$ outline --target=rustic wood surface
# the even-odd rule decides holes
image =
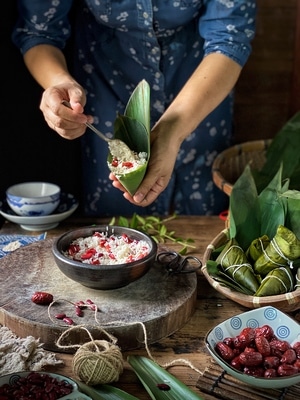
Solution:
[[[0,260],[1,281],[0,285],[1,291],[0,324],[5,325],[19,336],[25,337],[32,334],[43,342],[45,350],[60,351],[55,344],[58,339],[69,327],[66,323],[55,318],[56,314],[64,313],[73,320],[76,325],[86,324],[94,339],[106,340],[107,336],[103,334],[101,327],[118,339],[119,346],[124,350],[129,350],[142,347],[144,342],[144,335],[141,323],[145,326],[149,343],[156,342],[162,338],[170,335],[184,325],[191,316],[195,309],[197,292],[197,273],[168,276],[167,271],[155,262],[144,276],[127,286],[113,290],[98,290],[86,287],[66,277],[57,266],[52,253],[53,238],[46,238],[45,240],[36,242],[18,249]],[[44,291],[52,294],[55,301],[49,310],[46,306],[34,304],[31,300],[31,296],[37,291]],[[75,348],[71,346],[86,342],[88,338],[85,330],[79,329],[66,336],[68,345],[67,352]],[[90,299],[98,308],[97,312],[87,308],[82,311],[83,316],[76,316],[74,303],[78,301],[85,301]]]
[[[150,345],[149,349],[154,359],[162,365],[179,358],[187,360],[199,370],[203,372],[212,360],[204,345],[204,338],[208,330],[225,319],[248,309],[222,296],[209,285],[203,275],[198,274],[197,301],[195,311],[187,323],[173,334]],[[183,216],[171,221],[167,224],[168,229],[173,230],[182,237],[195,239],[196,250],[192,252],[201,259],[207,246],[218,233],[225,227],[225,223],[218,216],[206,217]],[[129,354],[137,354],[147,356],[147,351],[143,348],[123,352],[124,360],[124,371],[119,380],[114,385],[142,400],[150,400],[149,396],[125,360]],[[205,400],[216,399],[213,395],[202,393],[196,385],[200,374],[184,364],[172,367],[168,370]],[[63,222],[55,229],[48,231],[47,238],[54,237],[72,228],[86,225],[107,223],[105,220],[70,219]],[[72,367],[73,354],[57,353],[57,358],[64,360],[64,365],[54,371],[74,378]],[[5,222],[1,230],[0,234],[37,234],[37,232],[24,231],[17,225]],[[178,245],[167,245],[178,250]]]

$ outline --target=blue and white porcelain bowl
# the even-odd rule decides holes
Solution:
[[[58,185],[46,182],[26,182],[13,185],[6,190],[6,199],[9,206],[17,215],[26,216],[43,216],[51,214],[56,209],[60,202],[61,189]]]
[[[266,306],[248,311],[230,318],[221,323],[209,330],[205,338],[206,348],[218,364],[229,374],[239,380],[252,386],[270,389],[283,388],[300,383],[300,373],[293,375],[281,377],[267,378],[251,376],[244,373],[234,368],[221,358],[215,349],[216,344],[230,337],[236,337],[243,329],[248,327],[257,328],[267,324],[272,328],[276,337],[281,340],[289,342],[291,346],[300,340],[300,327],[299,323],[278,309],[270,306]]]

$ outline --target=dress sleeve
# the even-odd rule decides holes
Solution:
[[[204,0],[204,12],[199,19],[199,32],[204,40],[204,49],[205,55],[212,53],[220,53],[225,55],[232,59],[242,66],[246,63],[250,54],[252,49],[251,42],[255,34],[256,4],[256,0]]]
[[[12,33],[12,41],[20,50],[22,54],[23,54],[32,47],[41,44],[50,44],[62,49],[66,46],[66,42],[70,35],[70,26],[68,18],[68,14],[72,5],[72,0],[55,1],[25,0],[18,0],[18,18]]]

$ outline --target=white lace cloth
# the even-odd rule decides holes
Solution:
[[[63,360],[57,360],[55,354],[44,350],[39,340],[31,336],[27,336],[26,338],[19,338],[10,330],[6,327],[0,325],[0,376],[14,372],[27,371],[42,371],[45,366],[53,366],[63,364]]]

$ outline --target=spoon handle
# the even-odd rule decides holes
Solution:
[[[109,139],[101,132],[91,124],[87,122],[84,124],[89,128],[95,133],[102,139],[106,141],[106,142],[110,142],[111,140]]]

